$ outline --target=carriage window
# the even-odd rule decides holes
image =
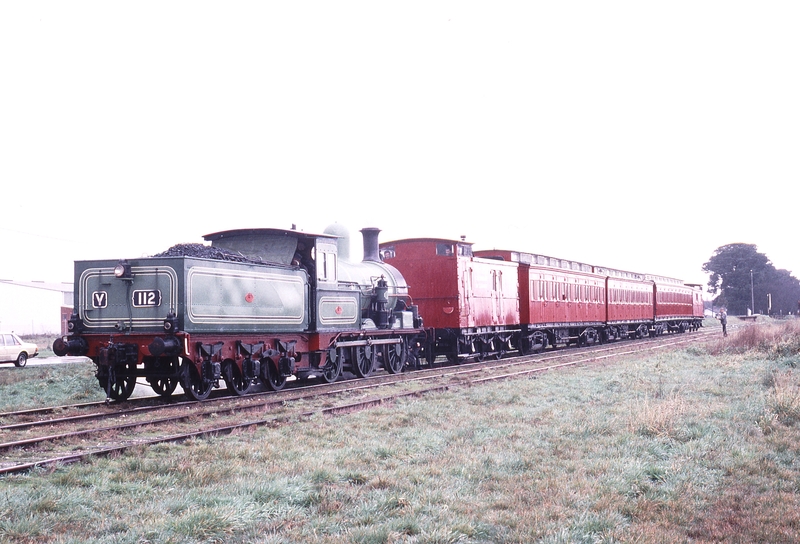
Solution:
[[[458,255],[461,256],[468,257],[472,257],[473,255],[471,246],[464,244],[458,244]]]

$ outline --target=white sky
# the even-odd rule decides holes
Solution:
[[[796,243],[800,160],[800,3],[723,1],[409,2],[116,2],[0,2],[0,172],[2,200],[0,279],[72,281],[72,260],[148,256],[180,242],[200,242],[204,234],[232,228],[273,227],[319,231],[337,221],[356,234],[366,225],[382,228],[381,241],[416,236],[468,237],[479,248],[517,249],[706,283],[701,267],[722,244],[753,243],[778,266],[800,275],[800,255]]]

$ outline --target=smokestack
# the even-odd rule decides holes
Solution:
[[[377,228],[365,228],[360,231],[363,237],[364,252],[363,260],[366,261],[380,262],[380,260],[378,236],[381,230]]]

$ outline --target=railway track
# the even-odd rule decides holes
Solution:
[[[238,397],[221,397],[201,402],[166,402],[156,397],[116,404],[90,403],[0,414],[0,474],[20,472],[39,467],[76,462],[93,456],[106,455],[135,447],[228,433],[235,430],[264,425],[281,425],[303,420],[314,415],[332,416],[390,403],[404,397],[416,396],[494,381],[528,377],[544,372],[600,362],[648,351],[671,349],[709,339],[718,333],[702,331],[693,333],[609,344],[580,349],[562,349],[542,354],[512,357],[495,361],[428,368],[419,371],[392,375],[382,373],[366,379],[348,380]]]

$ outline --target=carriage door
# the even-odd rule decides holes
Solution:
[[[461,299],[461,314],[459,318],[460,325],[469,327],[474,325],[474,318],[472,314],[471,302],[473,295],[471,291],[472,287],[472,267],[461,267],[462,260],[458,259],[458,265],[459,270],[461,287],[459,296]]]
[[[502,310],[502,271],[496,269],[491,271],[491,278],[492,284],[491,288],[492,308],[492,323],[496,325],[503,324],[501,320],[502,316],[504,315]]]

